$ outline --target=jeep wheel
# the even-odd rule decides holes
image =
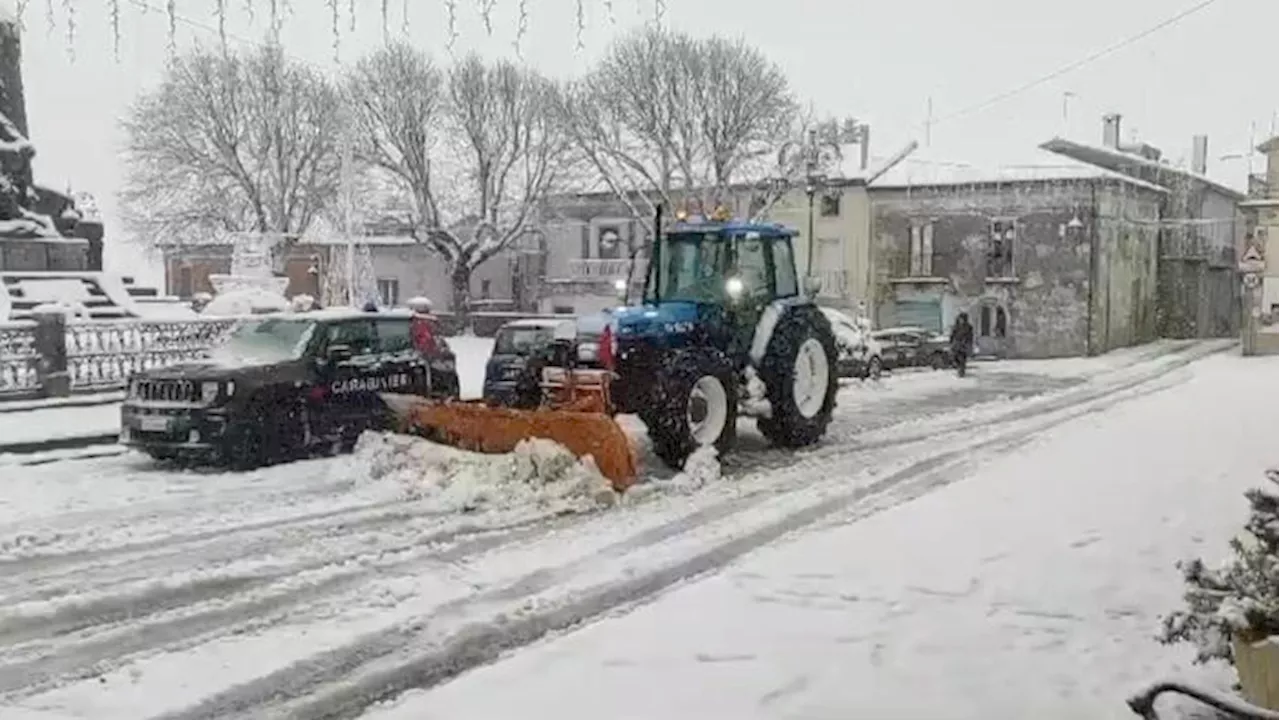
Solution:
[[[834,370],[836,357],[835,340],[828,321],[814,307],[797,307],[788,312],[776,325],[760,370],[760,377],[765,383],[771,410],[770,417],[758,419],[757,425],[762,434],[775,445],[788,448],[803,447],[817,442],[824,434],[833,414],[838,383]]]
[[[649,401],[639,414],[647,428],[655,452],[670,468],[681,470],[688,456],[701,446],[714,445],[720,453],[730,450],[736,436],[737,406],[737,387],[732,366],[720,352],[701,349],[683,352],[664,368]]]

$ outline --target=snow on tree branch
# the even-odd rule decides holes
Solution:
[[[671,205],[682,202],[708,209],[721,202],[729,202],[742,184],[755,184],[777,174],[778,149],[792,136],[799,112],[782,69],[746,43],[722,38],[697,39],[656,27],[629,34],[613,45],[596,68],[572,88],[564,106],[565,123],[577,151],[598,178],[598,183],[619,197],[638,219],[648,219],[655,201]]]
[[[130,226],[150,244],[179,243],[215,232],[263,232],[292,237],[304,232],[320,211],[337,196],[339,162],[335,146],[339,132],[339,95],[334,87],[310,68],[287,59],[277,46],[267,45],[244,54],[214,53],[196,49],[175,58],[158,88],[137,98],[126,119],[128,176],[122,199]]]
[[[392,44],[365,58],[347,80],[360,133],[359,158],[394,181],[399,190],[412,198],[414,233],[447,261],[452,279],[454,308],[465,308],[469,301],[471,273],[477,266],[504,250],[529,230],[536,210],[550,187],[565,177],[567,140],[559,118],[560,90],[554,83],[533,71],[505,61],[488,63],[471,54],[446,70],[439,70],[419,51],[407,45]]]

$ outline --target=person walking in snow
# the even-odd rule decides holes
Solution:
[[[972,326],[969,321],[967,313],[961,312],[957,316],[950,333],[950,345],[953,358],[959,377],[964,377],[968,358],[972,351],[974,339]]]

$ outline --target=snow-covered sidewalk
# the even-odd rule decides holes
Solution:
[[[60,443],[69,444],[77,440],[101,442],[119,433],[120,415],[120,397],[117,393],[92,397],[96,402],[88,402],[89,398],[67,398],[64,402],[22,403],[15,407],[6,407],[0,414],[0,452],[31,452],[42,443],[54,447]]]
[[[1187,380],[1164,391],[1068,422],[1015,452],[997,458],[973,457],[969,471],[943,470],[948,487],[876,514],[866,508],[754,554],[707,579],[691,582],[650,604],[532,647],[431,691],[410,693],[365,715],[372,720],[431,717],[468,718],[832,718],[1129,718],[1123,698],[1152,680],[1182,676],[1215,685],[1230,679],[1222,668],[1193,668],[1190,648],[1160,646],[1154,639],[1159,615],[1179,607],[1182,586],[1174,562],[1190,555],[1219,558],[1248,515],[1242,492],[1277,463],[1277,360],[1219,355],[1189,366]]]

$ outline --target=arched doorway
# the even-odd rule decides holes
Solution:
[[[971,315],[975,330],[975,342],[978,352],[985,355],[994,355],[998,357],[1006,357],[1009,351],[1009,340],[1012,329],[1012,318],[1005,305],[994,299],[983,299],[974,309]]]

